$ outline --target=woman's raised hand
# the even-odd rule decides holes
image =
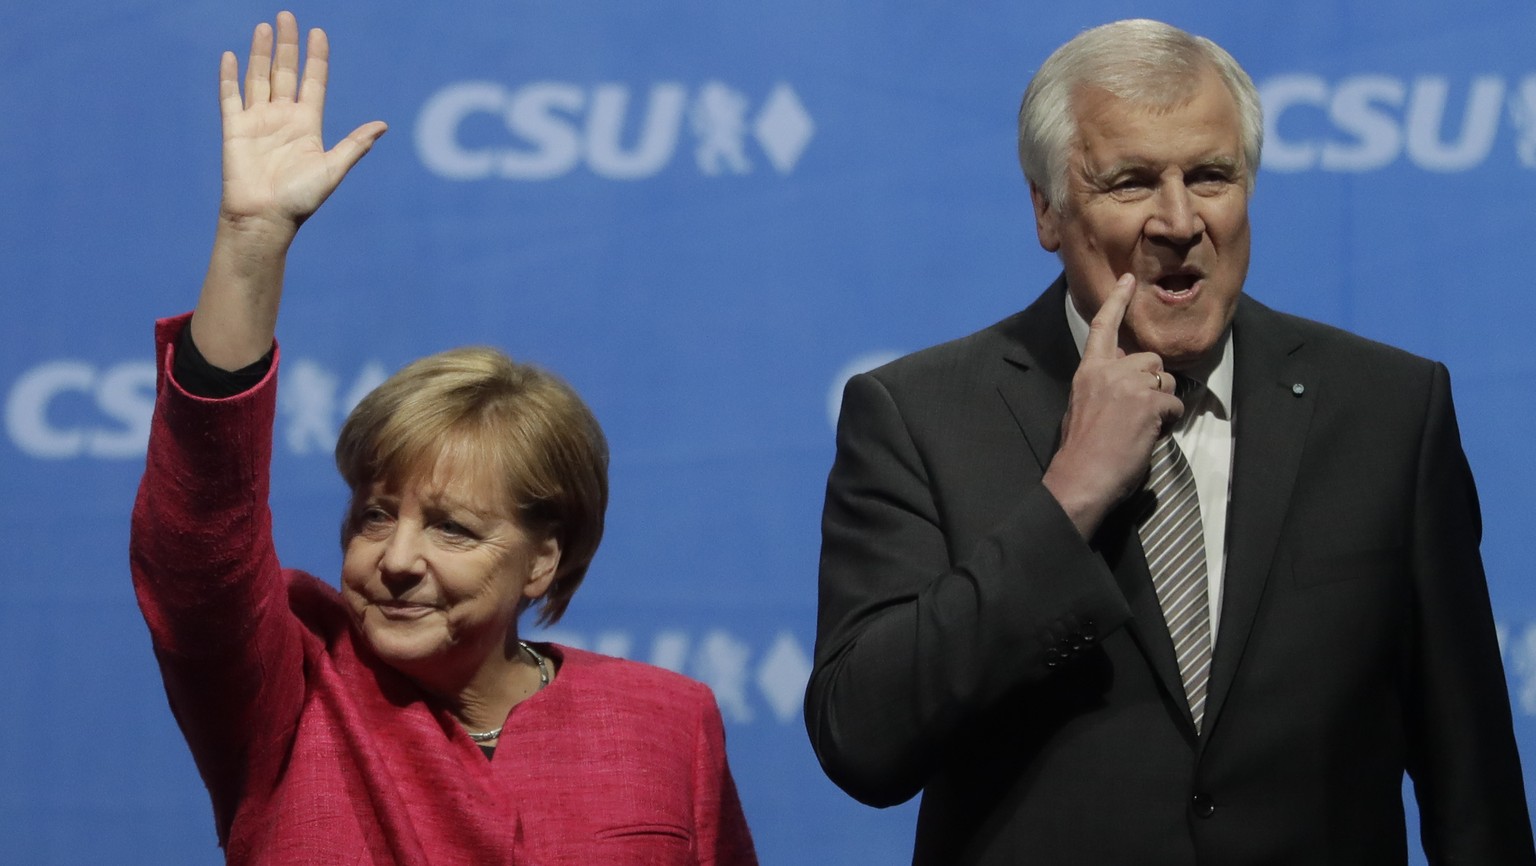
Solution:
[[[235,371],[259,359],[271,348],[280,304],[287,251],[301,222],[315,212],[386,129],[382,121],[364,123],[327,151],[322,140],[322,119],[328,71],[328,41],[321,29],[310,31],[301,81],[297,23],[293,15],[284,11],[277,16],[276,31],[266,23],[257,26],[253,37],[242,99],[235,54],[226,51],[220,59],[220,104],[223,134],[223,187],[219,220],[209,267],[191,324],[194,343],[210,364]]]
[[[238,79],[238,65],[234,52],[225,52],[220,59],[219,93],[223,135],[223,184],[221,214],[226,220],[269,220],[275,229],[293,231],[323,203],[387,127],[381,120],[363,124],[327,151],[322,140],[322,124],[328,72],[328,39],[321,29],[310,30],[300,79],[299,31],[294,15],[285,11],[277,16],[275,39],[273,28],[263,21],[253,34],[242,97]]]

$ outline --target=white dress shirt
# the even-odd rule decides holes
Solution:
[[[1219,626],[1225,561],[1225,546],[1233,448],[1232,429],[1232,405],[1234,340],[1230,326],[1223,335],[1217,350],[1210,355],[1215,360],[1181,374],[1206,385],[1195,393],[1185,414],[1173,430],[1173,435],[1194,473],[1204,532],[1209,588],[1209,599],[1213,644]],[[1077,309],[1069,293],[1065,305],[1068,324],[1081,357],[1089,331],[1089,322]]]

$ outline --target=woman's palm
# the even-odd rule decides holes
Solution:
[[[239,116],[226,120],[224,131],[224,210],[234,217],[274,216],[300,222],[315,211],[340,182],[341,173],[326,153],[321,136],[318,113],[298,102],[262,104],[243,111]]]
[[[302,82],[298,75],[298,37],[296,21],[285,12],[278,17],[275,52],[272,29],[262,24],[253,37],[243,100],[236,78],[238,70],[234,55],[226,52],[220,65],[220,97],[223,122],[223,213],[234,220],[264,219],[296,226],[317,210],[386,126],[380,122],[365,123],[327,152],[321,135],[328,64],[328,44],[322,31],[311,31]]]

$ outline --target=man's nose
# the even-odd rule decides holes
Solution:
[[[1147,224],[1147,231],[1150,236],[1178,246],[1191,246],[1199,240],[1205,229],[1204,223],[1199,213],[1198,202],[1188,187],[1181,182],[1168,182],[1161,185],[1153,202],[1154,210]]]

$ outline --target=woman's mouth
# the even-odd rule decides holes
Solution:
[[[410,620],[419,619],[428,615],[437,609],[432,605],[394,600],[375,602],[375,607],[387,618],[393,620]]]

